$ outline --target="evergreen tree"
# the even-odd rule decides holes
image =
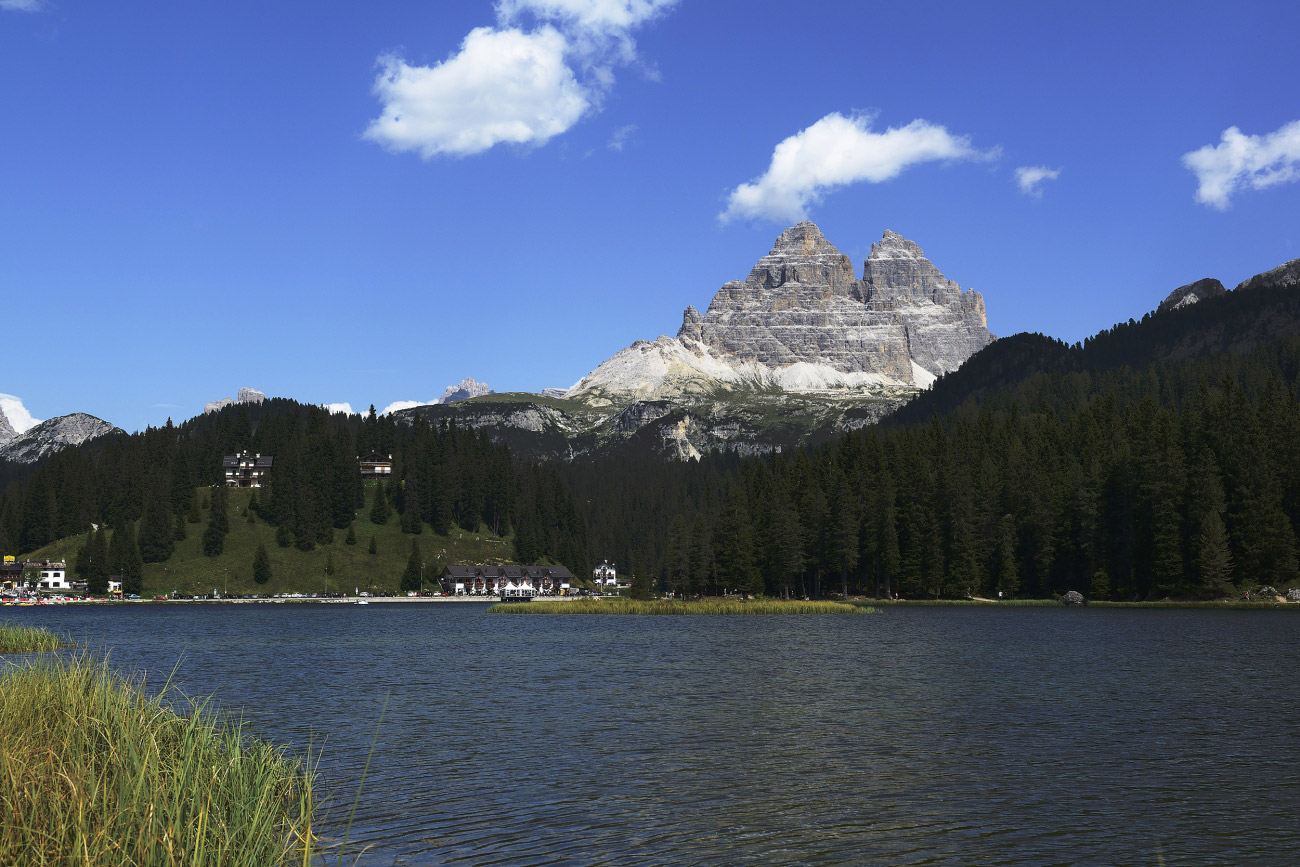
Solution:
[[[421,588],[421,573],[422,563],[418,541],[412,537],[411,550],[406,567],[401,577],[400,584],[400,589],[405,592],[416,591]]]
[[[354,524],[349,523],[348,527],[348,531],[344,541],[348,545],[353,545],[357,544],[357,539]]]
[[[91,536],[86,552],[86,565],[84,571],[88,594],[94,596],[104,596],[108,590],[108,550],[105,532],[102,527]]]
[[[293,543],[293,538],[292,533],[287,524],[282,524],[277,527],[275,537],[277,545],[282,548],[290,547]]]
[[[255,553],[252,568],[252,576],[254,581],[260,585],[265,584],[271,580],[272,572],[269,556],[263,543],[259,543]]]
[[[193,491],[190,500],[186,517],[187,523],[194,524],[200,523],[202,519],[199,495],[197,491]]]
[[[997,590],[1009,597],[1013,597],[1020,589],[1019,575],[1016,554],[1017,538],[1015,522],[1012,515],[1006,514],[999,522],[995,572]]]
[[[187,537],[187,533],[185,516],[178,513],[175,519],[173,533],[173,537],[174,541],[184,541]]]
[[[1217,597],[1230,594],[1233,588],[1232,580],[1233,566],[1227,531],[1217,511],[1211,510],[1206,512],[1202,522],[1197,546],[1196,559],[1200,592],[1207,595]]]
[[[372,533],[369,543],[368,548],[368,553],[372,555],[377,554],[377,546],[375,537]]]
[[[376,485],[369,517],[372,523],[378,525],[385,525],[389,519],[391,512],[383,481],[378,481]]]
[[[166,561],[171,555],[174,545],[174,522],[171,515],[165,486],[156,475],[147,486],[145,499],[139,532],[139,545],[144,563],[157,563]]]
[[[204,554],[209,557],[219,556],[224,551],[224,539],[229,530],[229,524],[227,511],[228,505],[228,497],[227,488],[223,486],[218,486],[213,493],[211,509],[209,513],[209,521],[202,538],[202,549]]]

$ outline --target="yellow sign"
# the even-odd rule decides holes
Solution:
[[[4,563],[11,563],[15,562],[15,557],[12,555],[4,555]]]

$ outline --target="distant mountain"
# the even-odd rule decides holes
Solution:
[[[888,230],[873,246],[858,280],[851,260],[827,240],[816,225],[805,221],[781,233],[769,254],[759,259],[745,280],[727,282],[717,292],[705,314],[687,306],[678,336],[637,342],[599,365],[565,395],[597,405],[626,405],[634,401],[704,394],[722,387],[752,386],[792,392],[830,391],[855,400],[865,392],[892,387],[925,387],[938,375],[954,370],[970,355],[995,339],[988,331],[983,296],[945,278],[914,242]]]
[[[0,448],[20,435],[12,426],[2,409],[0,409]]]
[[[122,430],[99,418],[83,413],[74,413],[45,420],[27,431],[0,444],[0,460],[7,460],[15,463],[32,464],[65,448],[78,445],[111,433],[125,433]]]
[[[493,390],[485,383],[478,382],[472,377],[467,377],[458,384],[449,386],[445,390],[442,396],[438,399],[437,404],[447,404],[475,397],[492,394]]]
[[[225,407],[238,404],[261,403],[267,399],[267,395],[255,389],[247,388],[240,388],[235,399],[227,397],[206,403],[204,410],[205,414],[215,412]]]
[[[1206,279],[1174,290],[1156,312],[1116,326],[1073,346],[1039,334],[1020,334],[1002,338],[971,357],[960,369],[939,379],[928,391],[920,394],[889,417],[889,424],[910,424],[966,405],[977,405],[987,396],[1045,374],[1098,372],[1128,366],[1136,369],[1156,363],[1179,362],[1212,355],[1244,355],[1261,346],[1282,339],[1300,336],[1300,258],[1244,281],[1231,291],[1223,290],[1218,280]]]
[[[1211,298],[1223,296],[1227,291],[1221,282],[1213,278],[1205,278],[1175,289],[1157,308],[1157,312],[1164,312],[1181,308]]]

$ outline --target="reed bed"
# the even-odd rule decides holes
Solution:
[[[12,654],[50,651],[69,646],[69,643],[57,635],[43,628],[9,623],[0,623],[0,654]]]
[[[498,603],[488,610],[494,613],[519,614],[707,615],[777,615],[800,614],[851,614],[864,612],[864,608],[839,602],[765,599],[741,601],[725,600],[617,600],[584,599],[571,602]]]
[[[1127,609],[1207,609],[1230,610],[1267,610],[1292,609],[1300,612],[1300,604],[1271,601],[1262,602],[1238,600],[1164,600],[1138,601],[1109,601],[1093,600],[1080,607]],[[1065,607],[1059,599],[976,600],[962,599],[913,599],[885,600],[854,601],[855,605],[867,606],[898,607]]]
[[[237,724],[212,720],[203,706],[178,695],[169,683],[161,695],[149,697],[141,679],[126,679],[84,653],[67,656],[50,656],[7,667],[0,680],[0,863],[17,867],[55,865],[181,867],[259,867],[313,862],[316,770],[268,744],[244,736]]]

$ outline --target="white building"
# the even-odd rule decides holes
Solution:
[[[617,587],[617,578],[615,566],[607,561],[603,561],[593,569],[593,580],[597,587],[613,589]]]
[[[66,575],[66,562],[46,561],[39,565],[38,589],[52,591],[64,591],[71,590],[72,586]]]

